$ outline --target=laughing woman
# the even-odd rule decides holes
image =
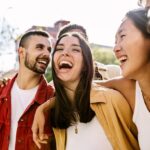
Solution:
[[[102,84],[101,85],[113,88],[121,92],[126,98],[132,109],[133,113],[133,121],[136,125],[138,130],[138,137],[140,148],[142,150],[150,150],[150,141],[149,143],[150,135],[150,21],[147,15],[150,8],[143,9],[145,8],[141,8],[135,10],[129,11],[124,19],[117,32],[116,37],[116,44],[114,50],[116,56],[120,62],[120,66],[122,71],[123,78],[118,79],[109,81]]]
[[[91,52],[90,48],[86,42],[79,34],[75,33],[69,33],[65,34],[58,39],[55,46],[52,57],[52,68],[53,80],[56,91],[55,96],[55,107],[51,109],[51,122],[56,140],[56,144],[57,150],[124,150],[139,150],[138,144],[136,138],[136,129],[132,121],[132,112],[128,104],[122,95],[117,91],[96,86],[92,86],[93,70],[93,64]],[[38,130],[36,121],[38,120],[38,114],[40,110],[51,106],[46,103],[38,109],[36,114],[33,127],[34,141],[39,145],[41,141],[38,134],[37,130]]]

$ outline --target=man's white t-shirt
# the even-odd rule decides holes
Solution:
[[[11,91],[11,128],[10,137],[9,150],[15,150],[16,137],[16,133],[18,125],[18,122],[20,118],[28,106],[32,101],[35,96],[36,92],[37,92],[38,86],[37,86],[33,88],[28,90],[24,90],[19,88],[16,81],[15,81]]]

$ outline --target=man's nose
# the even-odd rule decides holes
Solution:
[[[49,49],[47,48],[45,48],[44,51],[43,55],[46,56],[50,56],[50,52],[51,53]]]

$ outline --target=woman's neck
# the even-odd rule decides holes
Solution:
[[[64,86],[65,90],[67,94],[67,95],[72,102],[74,101],[75,89],[73,89],[67,86]]]
[[[145,77],[144,77],[140,80],[138,81],[142,91],[144,95],[145,95],[150,98],[150,74],[147,78]]]
[[[139,83],[140,87],[142,91],[145,95],[149,95],[150,97],[150,71],[149,67],[150,69],[150,64],[148,64],[144,66],[143,67],[140,72],[137,73],[135,80],[137,80]]]
[[[76,88],[78,84],[76,83],[68,83],[63,85],[65,90],[67,94],[67,95],[72,102],[73,104],[74,102],[74,98],[76,90]]]

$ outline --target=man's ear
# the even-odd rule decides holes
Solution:
[[[24,58],[25,56],[25,48],[21,47],[18,48],[18,53],[20,58]]]

